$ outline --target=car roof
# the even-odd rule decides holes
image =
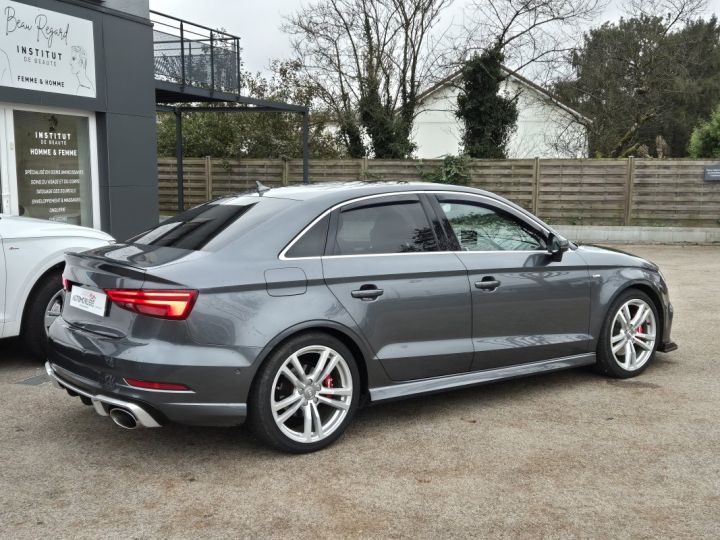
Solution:
[[[435,183],[421,182],[370,182],[352,181],[350,182],[322,182],[289,186],[275,187],[264,189],[260,185],[261,193],[257,190],[253,190],[237,195],[237,197],[258,196],[273,198],[306,201],[314,200],[330,205],[359,197],[391,193],[399,193],[413,191],[452,191],[479,194],[498,199],[497,196],[489,192],[469,187]]]

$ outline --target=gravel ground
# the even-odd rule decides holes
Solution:
[[[155,430],[124,431],[48,384],[16,384],[44,372],[38,364],[22,356],[15,341],[0,342],[0,538],[299,537],[475,537],[718,538],[720,534],[720,367],[717,352],[720,322],[720,247],[624,246],[660,264],[668,280],[676,313],[673,335],[681,349],[658,357],[642,377],[624,381],[608,380],[581,369],[371,407],[362,411],[339,443],[320,453],[302,456],[282,455],[262,447],[246,430],[172,427]]]

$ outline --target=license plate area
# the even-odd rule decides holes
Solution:
[[[69,305],[74,308],[93,314],[100,317],[105,317],[107,309],[107,294],[75,285],[72,285],[69,295]]]

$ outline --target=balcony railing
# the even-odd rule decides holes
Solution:
[[[187,86],[240,94],[242,83],[241,77],[240,38],[236,36],[154,11],[150,11],[150,17],[153,24],[154,68],[156,80],[176,83],[183,87]]]

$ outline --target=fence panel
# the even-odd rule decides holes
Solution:
[[[633,225],[720,226],[720,183],[703,181],[704,167],[708,165],[717,165],[717,162],[703,161],[682,161],[636,160],[636,165],[631,215]]]
[[[717,163],[708,161],[632,159],[625,160],[595,160],[589,159],[567,160],[469,160],[467,167],[469,184],[504,196],[552,223],[599,225],[643,225],[720,226],[720,182],[704,182],[704,166]],[[257,180],[268,186],[294,185],[302,182],[302,160],[264,160],[260,159],[226,160],[206,158],[185,158],[184,163],[184,196],[186,208],[217,197],[253,189]],[[344,160],[310,160],[309,172],[312,182],[387,181],[416,181],[425,179],[442,164],[442,160],[385,160],[348,159]],[[161,158],[158,163],[160,206],[161,214],[171,214],[177,211],[176,165],[174,158]]]
[[[628,168],[626,160],[540,160],[538,213],[542,218],[554,223],[597,225],[623,225]]]
[[[529,210],[533,210],[533,196],[535,173],[535,160],[514,160],[510,161],[480,160],[472,160],[469,165],[470,179],[470,184],[475,187],[490,191],[507,198]]]

